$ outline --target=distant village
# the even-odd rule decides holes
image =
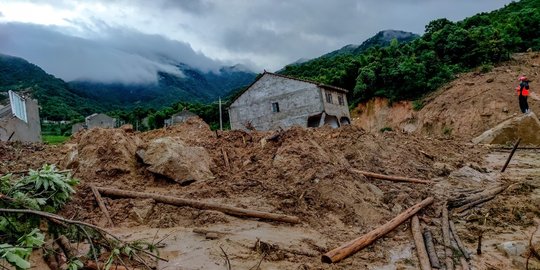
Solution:
[[[270,130],[285,129],[295,125],[305,127],[319,127],[325,125],[335,128],[351,123],[347,99],[348,90],[311,81],[298,79],[265,71],[260,77],[243,91],[229,106],[228,112],[231,129],[248,130]],[[53,121],[40,119],[38,101],[10,90],[8,91],[9,99],[9,104],[5,106],[0,105],[0,141],[42,142],[41,124],[70,124],[70,121]],[[84,122],[73,123],[70,134],[74,134],[82,130],[97,128],[115,128],[121,126],[122,122],[104,113],[95,113],[85,117]],[[164,121],[164,127],[180,124],[197,115],[187,110],[172,115],[172,116]],[[148,128],[148,116],[140,124]]]

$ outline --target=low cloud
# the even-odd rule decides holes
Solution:
[[[63,33],[61,29],[37,25],[20,23],[0,24],[0,52],[11,55],[21,57],[41,67],[47,72],[68,81],[79,80],[86,80],[102,82],[116,82],[128,84],[157,82],[157,71],[163,71],[181,76],[182,74],[175,65],[182,63],[204,70],[218,69],[223,63],[211,59],[200,53],[195,52],[188,43],[175,41],[159,35],[150,35],[141,33],[134,30],[122,30],[115,28],[100,29],[101,34],[93,39],[88,39],[71,36]]]

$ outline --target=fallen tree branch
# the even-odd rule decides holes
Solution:
[[[455,224],[450,219],[449,224],[449,226],[451,234],[452,234],[455,241],[459,249],[462,253],[466,260],[470,260],[470,256],[468,251],[465,246],[464,246],[457,233],[457,231],[455,227]]]
[[[445,202],[442,208],[442,220],[441,225],[442,229],[443,239],[445,254],[445,258],[446,270],[453,270],[454,268],[453,259],[453,255],[451,247],[450,236],[449,227],[448,210],[446,202]]]
[[[434,202],[433,197],[428,197],[419,203],[409,208],[388,222],[364,235],[344,244],[343,245],[328,252],[322,256],[322,263],[336,263],[364,248],[394,229],[414,215],[419,211]]]
[[[46,212],[36,210],[24,209],[12,209],[0,208],[0,213],[4,212],[7,213],[20,213],[31,214],[41,216],[50,219],[60,221],[71,224],[86,226],[91,228],[102,234],[105,234],[110,236],[115,240],[122,243],[126,243],[125,242],[113,234],[102,228],[98,226],[85,222],[69,219],[63,217],[58,215]],[[142,249],[133,246],[132,248],[144,253],[155,258],[163,261],[168,262],[168,260],[161,257],[157,255]]]
[[[424,242],[420,228],[420,223],[417,215],[414,215],[411,220],[411,229],[416,248],[417,253],[419,261],[420,269],[425,270],[431,270],[431,267],[427,251]]]
[[[440,264],[435,248],[431,231],[427,228],[425,228],[423,234],[423,236],[426,247],[431,265],[434,268],[439,269],[441,268]]]
[[[395,176],[379,174],[371,172],[363,171],[355,169],[351,169],[352,172],[361,174],[367,177],[371,178],[387,180],[399,182],[406,182],[424,184],[433,184],[434,182],[432,181],[413,178],[404,177],[400,176]]]
[[[199,209],[219,211],[230,215],[244,217],[251,217],[291,223],[300,223],[299,217],[280,214],[271,213],[254,210],[245,209],[232,206],[215,203],[207,202],[162,195],[147,193],[107,188],[98,188],[99,192],[105,195],[126,198],[153,198],[156,202],[179,206],[187,206]]]
[[[498,185],[487,189],[483,191],[464,198],[458,198],[451,200],[448,204],[450,208],[458,208],[458,207],[467,205],[469,206],[465,210],[469,208],[480,203],[485,202],[492,199],[497,195],[507,189],[509,186],[507,183],[502,185]],[[461,210],[457,212],[463,212],[464,210]]]
[[[504,172],[506,169],[517,148],[521,140],[521,138],[518,138],[518,139],[514,145],[512,150],[509,155],[503,167],[502,166],[501,172]]]
[[[106,207],[103,201],[99,192],[95,186],[91,185],[90,186],[90,187],[98,205],[101,210],[105,216],[107,220],[107,221],[110,225],[110,226],[114,227],[114,224]]]

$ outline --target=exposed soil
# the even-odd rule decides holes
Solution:
[[[471,144],[463,140],[492,126],[501,118],[511,116],[513,109],[481,118],[464,116],[481,109],[468,103],[476,100],[456,91],[464,88],[458,79],[447,89],[433,95],[427,105],[412,118],[419,120],[433,115],[437,127],[453,122],[452,134],[428,132],[424,124],[418,133],[403,133],[398,127],[389,132],[369,132],[355,125],[334,129],[326,127],[313,129],[293,128],[279,132],[212,131],[201,119],[193,118],[184,124],[143,133],[135,132],[129,129],[95,129],[76,134],[72,140],[61,146],[12,143],[0,143],[0,174],[38,168],[45,163],[53,163],[62,169],[69,168],[81,182],[73,199],[59,214],[102,226],[107,224],[89,189],[89,185],[139,191],[225,204],[250,209],[298,216],[302,222],[296,225],[230,216],[220,212],[167,205],[148,200],[103,197],[115,225],[111,231],[127,239],[140,239],[155,243],[161,241],[161,254],[170,262],[160,262],[158,269],[226,269],[226,256],[234,269],[275,269],[418,269],[418,264],[408,222],[356,254],[334,265],[323,264],[319,258],[322,254],[383,224],[413,205],[430,196],[435,197],[435,203],[420,212],[421,225],[432,231],[442,261],[441,207],[446,200],[503,183],[511,183],[510,187],[491,201],[460,214],[452,214],[458,233],[470,251],[475,251],[479,233],[483,235],[482,255],[474,255],[470,263],[476,269],[524,269],[526,254],[522,251],[511,254],[500,245],[508,242],[528,250],[528,240],[540,219],[539,159],[537,150],[519,150],[504,174],[498,173],[509,152]],[[196,165],[210,172],[205,180],[185,181],[150,172],[143,156],[152,141],[165,137],[182,143],[183,149],[204,149],[211,160]],[[494,78],[490,85],[500,85],[478,93],[500,93],[501,97],[514,94],[504,76],[472,73],[460,77],[465,81]],[[427,185],[370,179],[350,169],[433,180],[435,184]],[[506,71],[505,67],[496,67],[493,72],[508,72],[508,79],[524,70]],[[464,98],[458,105],[449,102],[435,106],[439,100]],[[537,59],[533,54],[515,56]],[[540,236],[534,235],[533,243],[540,242]],[[407,111],[407,104],[401,104],[401,111]],[[175,165],[170,159],[166,159],[170,167]]]
[[[423,99],[424,106],[418,111],[413,110],[412,102],[398,102],[392,105],[385,99],[377,98],[361,105],[353,111],[353,123],[365,129],[378,132],[382,128],[387,127],[397,130],[401,130],[433,136],[448,135],[469,140],[509,118],[521,114],[515,89],[518,84],[518,77],[525,74],[531,82],[531,97],[529,97],[529,106],[533,112],[540,112],[540,103],[538,99],[540,86],[539,82],[540,53],[536,52],[515,54],[510,61],[502,63],[494,67],[491,71],[483,73],[479,70],[459,75],[456,79]]]

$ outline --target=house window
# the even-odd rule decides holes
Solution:
[[[332,94],[330,93],[325,93],[326,97],[326,102],[328,103],[332,103]]]
[[[279,111],[279,106],[278,102],[274,102],[273,104],[272,102],[272,112],[279,112],[280,110]]]
[[[343,95],[338,95],[338,99],[339,105],[345,105],[344,100],[344,99]]]

